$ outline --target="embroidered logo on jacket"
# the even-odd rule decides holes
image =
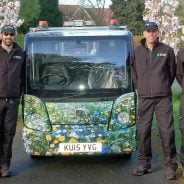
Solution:
[[[16,55],[12,57],[14,58],[12,59],[22,59],[22,57],[17,55],[16,57]]]
[[[168,55],[165,53],[157,53],[156,56],[160,57],[164,57]]]

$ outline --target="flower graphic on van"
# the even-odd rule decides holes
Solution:
[[[77,143],[78,142],[77,139],[73,138],[72,138],[68,141],[71,143]]]
[[[54,141],[54,144],[58,144],[59,142],[56,138]]]
[[[51,141],[52,138],[51,135],[46,135],[46,139],[47,141]]]
[[[40,155],[40,153],[38,152],[34,152],[34,155]]]
[[[127,147],[126,149],[125,147],[123,151],[127,153],[131,153],[132,151],[132,149],[131,149]]]
[[[65,141],[65,137],[63,136],[59,136],[61,137],[58,137],[59,142],[61,142]]]
[[[59,151],[60,147],[60,144],[87,143],[95,143],[102,144],[102,153],[129,153],[136,149],[136,145],[135,138],[136,132],[135,125],[135,114],[133,94],[129,94],[123,95],[117,99],[114,104],[112,101],[98,102],[92,102],[88,103],[84,102],[78,103],[64,103],[60,102],[56,103],[46,103],[46,107],[41,100],[35,99],[38,108],[33,108],[28,105],[25,110],[26,120],[26,125],[30,128],[24,127],[23,132],[23,138],[24,142],[25,150],[32,155],[40,154],[41,155],[61,155],[82,154],[80,153],[63,153]],[[84,117],[76,116],[76,109],[87,109],[87,114],[84,114]],[[46,129],[42,130],[40,124],[45,123],[44,126],[50,123],[51,125],[50,129]],[[31,96],[27,96],[27,99],[32,101],[36,97]],[[126,99],[126,105],[122,104],[122,100],[128,98],[129,106]],[[125,121],[126,117],[129,117],[129,122]],[[88,119],[87,123],[84,123],[86,118]],[[48,119],[47,117],[46,110],[48,110]],[[120,113],[125,113],[120,117]],[[34,131],[35,128],[40,131]],[[90,153],[83,153],[86,154],[92,154]],[[121,118],[121,122],[118,118]],[[32,114],[29,112],[33,112]],[[33,123],[37,122],[37,124]]]

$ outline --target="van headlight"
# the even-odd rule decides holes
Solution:
[[[46,107],[43,101],[38,98],[34,96],[28,95],[24,95],[23,100],[24,100],[23,107],[23,122],[25,126],[26,127],[34,130],[43,131],[51,131],[51,126],[47,111]]]
[[[118,114],[118,119],[120,123],[124,124],[128,124],[129,120],[129,114],[126,112],[122,112]]]
[[[114,130],[116,131],[121,129],[124,128],[128,127],[133,126],[135,125],[136,115],[136,94],[133,92],[129,93],[124,94],[117,98],[113,106],[111,119],[109,127],[110,130]]]

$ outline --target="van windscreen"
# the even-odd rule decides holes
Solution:
[[[84,37],[60,37],[58,38],[44,37],[33,39],[29,39],[27,47],[27,52],[29,60],[30,66],[29,76],[30,81],[29,81],[31,89],[52,90],[73,90],[96,89],[111,89],[128,88],[129,74],[127,70],[127,66],[129,55],[130,50],[129,41],[127,36],[112,36]]]

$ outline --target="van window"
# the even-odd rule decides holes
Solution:
[[[128,74],[127,67],[128,57],[130,50],[127,37],[123,36],[114,36],[108,37],[106,36],[102,37],[70,37],[54,39],[44,38],[38,38],[34,40],[30,41],[28,48],[28,54],[30,55],[31,67],[31,73],[30,82],[32,89],[36,88],[52,90],[70,89],[70,90],[74,89],[75,90],[80,89],[80,85],[84,85],[84,88],[89,89],[109,89],[128,88]]]

